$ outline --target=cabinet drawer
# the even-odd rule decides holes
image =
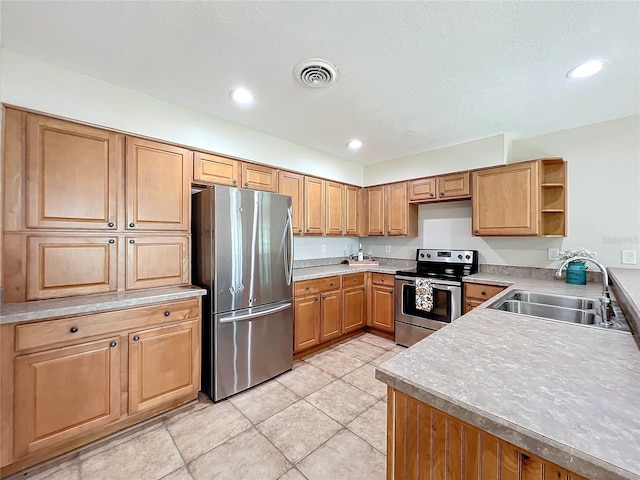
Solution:
[[[190,318],[197,318],[200,313],[198,298],[189,300],[167,303],[159,305],[87,315],[72,317],[26,324],[17,325],[15,333],[15,350],[20,351],[46,347],[58,344],[70,342],[74,343],[87,338],[104,335],[111,335],[116,332],[152,325],[173,323]]]
[[[341,285],[341,280],[340,276],[334,276],[330,277],[311,280],[295,282],[294,293],[295,296],[303,295],[336,289],[340,289]]]
[[[465,298],[473,298],[475,299],[486,300],[494,296],[499,293],[507,287],[482,284],[469,283],[465,283]]]
[[[386,274],[374,273],[372,275],[372,280],[373,284],[379,285],[383,285],[393,287],[394,285],[395,276],[390,274]]]
[[[350,287],[364,285],[365,273],[357,273],[355,274],[351,274],[343,275],[342,280],[343,288],[348,288]]]

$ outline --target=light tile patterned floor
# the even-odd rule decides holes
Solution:
[[[88,446],[45,469],[41,466],[9,479],[64,480],[292,480],[308,479],[375,480],[385,478],[386,422],[386,386],[374,378],[375,367],[404,349],[385,339],[369,334],[365,334],[295,362],[293,370],[248,391],[216,404],[205,399],[176,415],[166,415],[144,426],[111,439]]]

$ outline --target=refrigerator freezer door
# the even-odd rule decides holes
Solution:
[[[292,368],[293,358],[293,312],[291,300],[268,305],[215,315],[210,319],[214,324],[215,335],[214,342],[214,356],[215,374],[213,378],[203,380],[203,390],[217,401],[244,390],[269,379]],[[208,387],[214,386],[213,392]]]
[[[291,224],[289,220],[291,201],[289,197],[265,192],[222,187],[215,187],[215,225],[214,229],[215,255],[214,262],[215,312],[224,312],[271,303],[292,298],[292,289],[290,277],[292,256],[291,233]]]

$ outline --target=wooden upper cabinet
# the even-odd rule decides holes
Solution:
[[[367,229],[366,234],[369,236],[381,236],[385,234],[385,197],[384,186],[366,187],[367,220]]]
[[[98,229],[116,229],[117,222],[118,183],[122,161],[122,135],[104,130],[36,115],[27,115],[27,145],[26,168],[27,181],[26,198],[26,227],[33,228]]]
[[[326,181],[314,177],[304,176],[304,194],[305,216],[304,214],[305,224],[304,231],[305,235],[322,235],[325,231],[325,195]]]
[[[360,224],[360,188],[348,185],[345,185],[345,235],[361,235]]]
[[[174,236],[140,235],[138,236],[129,236],[125,239],[127,251],[126,276],[126,290],[185,284],[189,283],[189,236]]]
[[[343,184],[329,181],[326,181],[325,190],[325,233],[328,235],[340,235],[344,234],[345,212],[345,190]]]
[[[14,420],[15,442],[15,456],[20,457],[74,438],[79,435],[116,421],[120,417],[121,385],[121,365],[119,337],[110,338],[78,345],[19,356],[15,360],[15,415]]]
[[[189,231],[189,220],[191,168],[191,152],[183,148],[127,136],[126,159],[126,228],[137,230],[164,230]]]
[[[437,197],[436,193],[437,183],[436,177],[429,177],[415,180],[408,182],[409,196],[409,201],[422,201],[435,200]]]
[[[409,204],[406,182],[385,185],[385,220],[386,234],[390,236],[418,236],[418,216],[416,204]]]
[[[419,179],[408,182],[409,196],[409,201],[421,203],[430,202],[436,202],[446,200],[454,200],[470,198],[470,175],[468,171],[459,173]]]
[[[242,162],[242,183],[243,187],[251,189],[276,193],[278,190],[278,180],[277,169],[273,168],[246,162]]]
[[[194,152],[193,169],[193,177],[195,182],[204,182],[223,185],[234,186],[241,186],[241,162],[233,159],[216,155],[199,152]]]
[[[107,236],[27,236],[26,244],[27,284],[26,300],[35,300],[70,296],[112,292],[117,290],[118,239],[115,235],[111,237]]]
[[[290,172],[281,170],[279,171],[278,186],[278,193],[290,196],[292,200],[292,224],[294,235],[299,235],[303,233],[304,223],[304,176]]]
[[[439,176],[437,179],[438,198],[447,200],[454,199],[459,199],[470,198],[470,176],[469,172],[459,173]]]
[[[537,162],[523,162],[495,168],[491,168],[473,172],[472,181],[473,188],[472,203],[472,227],[473,235],[518,236],[537,235],[539,230],[538,222],[539,200],[539,171]]]
[[[193,320],[175,325],[153,328],[129,334],[129,386],[128,397],[130,414],[158,407],[168,402],[191,394],[196,395],[200,385],[200,371],[198,367],[200,359],[199,321]]]

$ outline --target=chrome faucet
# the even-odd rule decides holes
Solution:
[[[573,261],[588,261],[596,265],[602,273],[603,285],[603,289],[600,298],[600,312],[602,323],[607,326],[612,326],[613,324],[610,319],[613,314],[608,286],[609,282],[608,278],[608,274],[605,267],[600,263],[589,257],[585,257],[577,256],[579,257],[574,257],[564,260],[558,268],[555,274],[556,277],[562,277],[562,272],[567,264]]]

